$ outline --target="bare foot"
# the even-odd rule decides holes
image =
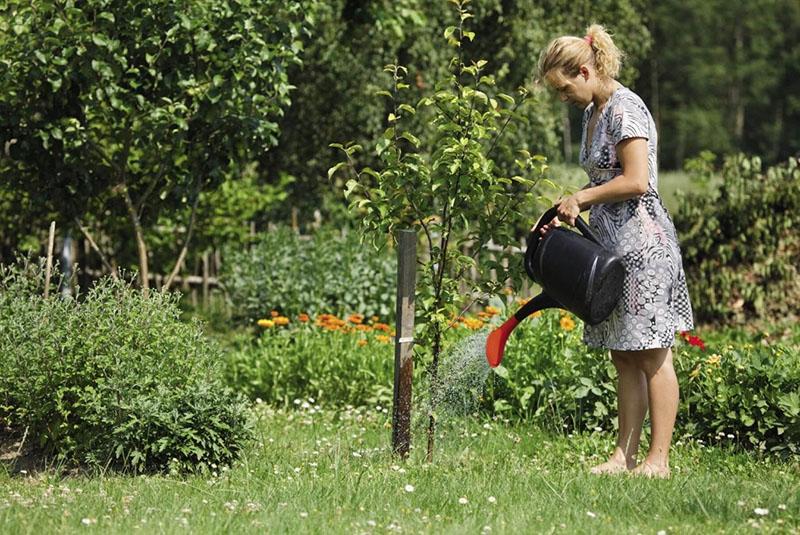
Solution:
[[[628,471],[628,467],[625,462],[621,462],[613,459],[606,462],[591,468],[590,473],[597,475],[611,475],[623,473]]]
[[[668,466],[659,464],[653,464],[646,461],[639,465],[630,472],[632,475],[648,477],[648,478],[667,479],[670,477],[670,470]]]

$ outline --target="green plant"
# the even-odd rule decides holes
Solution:
[[[532,421],[543,428],[558,432],[578,430],[613,429],[616,424],[616,373],[607,352],[587,349],[582,342],[582,330],[572,315],[561,310],[548,310],[518,326],[509,342],[503,363],[489,379],[485,407],[496,413]]]
[[[149,257],[145,229],[162,211],[191,212],[187,226],[191,228],[200,193],[211,191],[277,142],[279,118],[290,101],[286,66],[300,61],[303,34],[307,33],[316,1],[248,0],[225,3],[168,0],[126,1],[88,0],[67,5],[55,0],[27,1],[11,0],[0,6],[0,60],[4,74],[0,79],[0,176],[34,196],[37,202],[67,215],[67,224],[73,225],[73,218],[88,218],[116,238],[114,246],[135,242],[141,285],[147,290]]]
[[[353,312],[389,319],[394,315],[395,299],[396,259],[390,251],[364,247],[355,233],[342,234],[331,229],[320,230],[309,239],[302,238],[287,227],[281,227],[261,235],[249,249],[230,247],[225,250],[222,279],[231,302],[235,320],[251,325],[275,310],[287,315]]]
[[[202,470],[231,463],[239,454],[249,434],[246,408],[242,400],[222,384],[220,350],[204,337],[199,323],[181,323],[175,296],[158,292],[146,297],[123,282],[105,278],[79,300],[41,296],[44,276],[40,265],[26,263],[0,269],[0,395],[0,422],[19,431],[26,430],[30,441],[46,455],[54,455],[68,462],[142,471],[165,470]]]
[[[255,340],[243,337],[233,344],[226,357],[226,377],[229,384],[252,399],[258,398],[273,405],[291,406],[296,403],[318,403],[327,406],[362,406],[379,404],[386,408],[391,405],[394,347],[388,335],[375,331],[343,331],[331,323],[326,327],[309,323],[304,324],[293,320],[289,326],[266,328]]]
[[[520,203],[534,204],[536,200],[533,190],[546,171],[545,158],[518,147],[516,164],[518,174],[506,177],[493,160],[495,147],[507,147],[503,134],[511,120],[521,118],[518,109],[527,99],[528,91],[520,87],[518,100],[496,89],[494,77],[485,73],[487,60],[468,61],[463,50],[477,35],[466,28],[473,15],[467,8],[469,0],[454,0],[459,24],[445,28],[444,38],[455,49],[447,75],[436,82],[434,94],[411,105],[405,100],[410,88],[405,67],[394,64],[384,67],[392,78],[391,89],[378,92],[389,104],[388,125],[375,147],[382,166],[377,171],[367,167],[357,168],[354,156],[362,149],[358,144],[331,145],[342,150],[346,159],[329,169],[329,178],[343,167],[355,172],[355,178],[348,180],[345,192],[353,210],[362,216],[363,226],[373,239],[384,241],[399,228],[410,228],[420,232],[426,250],[420,261],[421,279],[417,287],[417,328],[415,349],[428,363],[431,390],[437,383],[439,359],[444,347],[444,333],[464,296],[458,282],[470,283],[470,291],[478,295],[498,293],[506,277],[521,278],[517,263],[510,269],[497,260],[482,262],[481,276],[475,281],[463,281],[466,272],[477,264],[474,257],[462,253],[464,243],[472,242],[477,255],[490,240],[502,246],[517,244],[513,221]],[[428,117],[437,134],[426,144],[411,131],[409,119],[419,115]],[[431,458],[435,432],[435,406],[430,413],[428,453]],[[489,269],[498,270],[498,280],[490,280]]]
[[[800,454],[800,356],[797,349],[778,344],[760,343],[712,345],[705,352],[689,346],[682,349],[676,359],[676,366],[681,382],[682,399],[678,425],[684,433],[694,437],[700,437],[712,443],[737,443],[745,447],[786,454]]]
[[[760,158],[737,155],[726,158],[721,170],[721,183],[713,193],[688,195],[680,199],[680,207],[675,216],[676,227],[680,235],[689,289],[696,318],[701,321],[739,324],[755,319],[771,321],[796,314],[796,306],[800,298],[800,267],[797,262],[800,251],[800,235],[796,230],[800,223],[800,167],[794,158],[782,165],[762,170]],[[713,159],[705,156],[688,164],[688,171],[706,183],[714,173]]]
[[[679,340],[674,347],[674,364],[682,391],[676,433],[714,443],[730,444],[777,453],[797,453],[800,449],[800,353],[795,348],[765,341],[741,342],[736,332],[723,336],[708,336],[704,350]],[[588,431],[616,428],[616,373],[607,352],[587,349],[582,343],[580,326],[566,330],[572,325],[571,316],[563,312],[551,310],[520,325],[509,340],[503,365],[488,382],[484,408],[507,417],[530,420],[543,428],[555,431]]]

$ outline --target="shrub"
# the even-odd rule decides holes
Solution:
[[[251,324],[274,309],[287,315],[352,312],[389,318],[393,317],[395,301],[396,260],[393,254],[362,245],[354,232],[346,235],[330,230],[319,231],[310,240],[302,238],[287,228],[281,227],[264,235],[248,250],[228,249],[225,253],[222,279],[233,307],[234,318]]]
[[[800,446],[800,351],[778,344],[754,343],[729,343],[718,340],[706,343],[705,350],[679,339],[674,348],[674,363],[681,390],[681,402],[676,432],[711,442],[730,441],[730,434],[740,446],[776,452],[799,452]],[[565,330],[571,325],[562,311],[548,310],[520,325],[509,340],[503,365],[488,384],[486,407],[511,417],[528,419],[555,431],[610,429],[616,428],[616,372],[607,351],[589,350],[582,344],[580,322],[576,328]]]
[[[611,429],[615,426],[616,409],[615,392],[616,374],[607,351],[588,350],[582,342],[581,322],[567,312],[559,310],[546,310],[518,326],[509,339],[503,364],[489,379],[487,397],[489,409],[509,416],[533,421],[545,428],[557,431]]]
[[[742,323],[754,319],[770,320],[796,313],[797,303],[800,299],[800,266],[797,261],[800,251],[800,235],[796,230],[800,223],[800,167],[796,158],[762,172],[760,158],[737,155],[726,159],[721,171],[721,183],[714,193],[680,197],[675,223],[680,236],[689,289],[696,318],[701,321],[731,323]],[[696,177],[706,181],[713,173],[713,155],[706,155],[688,165],[688,170]]]
[[[249,434],[245,404],[222,384],[219,349],[204,338],[199,323],[181,323],[175,297],[156,292],[147,298],[124,282],[104,279],[78,301],[60,297],[41,298],[43,281],[40,267],[29,263],[0,270],[0,421],[16,429],[28,429],[28,435],[45,454],[55,455],[69,463],[84,463],[138,471],[167,470],[202,470],[214,464],[227,465],[237,456]]]
[[[351,320],[363,322],[359,324],[349,320],[341,320],[332,315],[320,315],[315,322],[302,323],[294,318],[287,326],[275,325],[267,326],[257,339],[241,338],[233,347],[227,359],[226,374],[229,384],[254,399],[258,398],[272,404],[291,405],[295,399],[304,400],[312,397],[314,401],[335,405],[361,405],[381,403],[387,406],[392,400],[393,358],[394,348],[388,326],[377,322],[364,322],[362,316],[351,316]]]
[[[737,345],[711,346],[704,352],[692,347],[685,347],[676,363],[682,389],[681,409],[678,423],[683,432],[715,442],[736,443],[761,450],[796,454],[800,452],[800,359],[797,350],[778,344],[756,344],[746,343]]]

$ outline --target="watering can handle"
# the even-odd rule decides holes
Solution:
[[[527,247],[536,246],[541,236],[540,231],[542,227],[550,222],[553,218],[557,216],[557,206],[553,206],[543,214],[537,223],[533,231],[529,234],[527,242]],[[597,244],[603,246],[588,224],[583,219],[579,214],[575,221],[575,226],[583,236]]]

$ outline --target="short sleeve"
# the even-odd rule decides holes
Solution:
[[[645,105],[638,99],[628,98],[624,98],[619,100],[612,111],[610,138],[614,145],[626,139],[635,138],[650,139],[650,115]]]

